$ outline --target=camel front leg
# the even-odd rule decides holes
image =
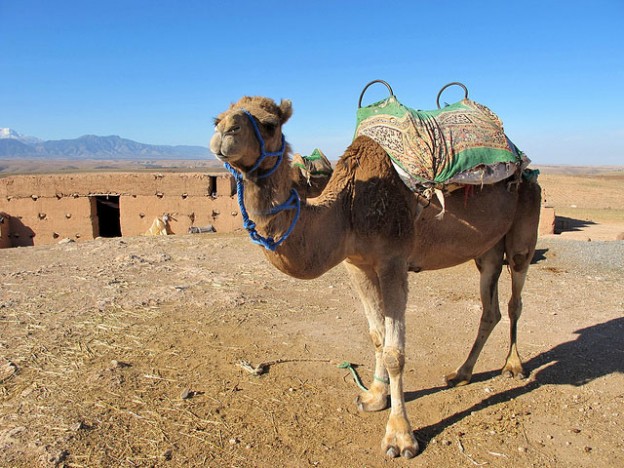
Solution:
[[[395,261],[393,265],[388,265],[379,275],[385,315],[385,339],[383,351],[383,362],[388,372],[390,382],[391,410],[381,447],[383,452],[389,457],[402,456],[406,458],[413,458],[418,453],[418,444],[413,434],[406,410],[403,386],[403,374],[405,362],[405,312],[407,297],[407,266],[400,262]]]
[[[345,262],[344,264],[350,276],[351,281],[362,302],[369,325],[369,333],[375,349],[375,366],[373,382],[368,390],[361,392],[356,399],[356,403],[360,411],[369,412],[384,410],[388,405],[388,374],[383,362],[383,351],[385,332],[382,301],[379,280],[374,269],[366,265],[357,266],[349,262]]]

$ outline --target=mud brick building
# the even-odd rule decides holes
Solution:
[[[235,183],[228,173],[150,173],[146,172],[102,173],[95,172],[75,174],[22,175],[0,178],[0,248],[52,244],[66,238],[81,241],[102,237],[135,236],[144,234],[151,226],[155,219],[168,215],[168,230],[170,234],[186,234],[190,227],[204,228],[212,225],[217,232],[229,232],[242,228],[235,193]]]

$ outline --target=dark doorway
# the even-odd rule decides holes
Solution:
[[[98,231],[95,236],[106,237],[121,237],[120,214],[119,196],[111,195],[102,195],[100,196],[95,196],[95,201],[98,224]]]

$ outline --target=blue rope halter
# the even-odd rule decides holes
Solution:
[[[236,181],[237,195],[237,199],[243,219],[243,227],[247,230],[252,241],[268,250],[273,251],[287,239],[292,232],[299,218],[300,212],[300,199],[297,191],[293,187],[289,198],[283,203],[274,207],[265,214],[268,215],[274,215],[282,211],[295,209],[295,215],[291,224],[285,233],[277,241],[272,237],[265,237],[259,234],[256,229],[256,224],[250,219],[244,203],[244,191],[243,174],[226,162],[224,165],[228,171],[232,174]],[[255,120],[249,111],[242,109],[244,113],[248,116],[260,145],[260,156],[254,165],[247,171],[247,175],[257,170],[262,162],[268,157],[276,157],[277,159],[273,167],[268,171],[262,174],[256,176],[256,179],[262,179],[267,177],[274,173],[282,161],[285,151],[285,139],[282,133],[282,145],[280,150],[276,152],[266,152],[265,148],[265,144]]]

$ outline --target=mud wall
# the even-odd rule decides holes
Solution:
[[[158,197],[138,195],[140,196],[120,196],[121,229],[122,235],[127,236],[141,235],[149,229],[156,217],[160,217],[165,213],[169,214],[169,227],[172,234],[186,234],[191,226],[202,227],[212,225],[217,232],[231,232],[241,227],[241,222],[236,201],[230,197],[225,197],[167,196]]]
[[[80,241],[93,239],[105,231],[103,223],[117,222],[119,235],[132,236],[144,234],[152,224],[155,218],[168,214],[170,232],[174,234],[187,233],[190,226],[203,227],[212,225],[217,232],[231,232],[241,227],[233,180],[228,174],[180,173],[88,173],[80,174],[14,176],[0,179],[0,212],[5,220],[0,224],[0,247],[39,245],[55,243],[64,238]],[[104,220],[100,207],[101,203],[113,207]]]
[[[555,232],[555,220],[556,222],[555,210],[552,206],[541,206],[538,234],[540,236],[554,234]]]

